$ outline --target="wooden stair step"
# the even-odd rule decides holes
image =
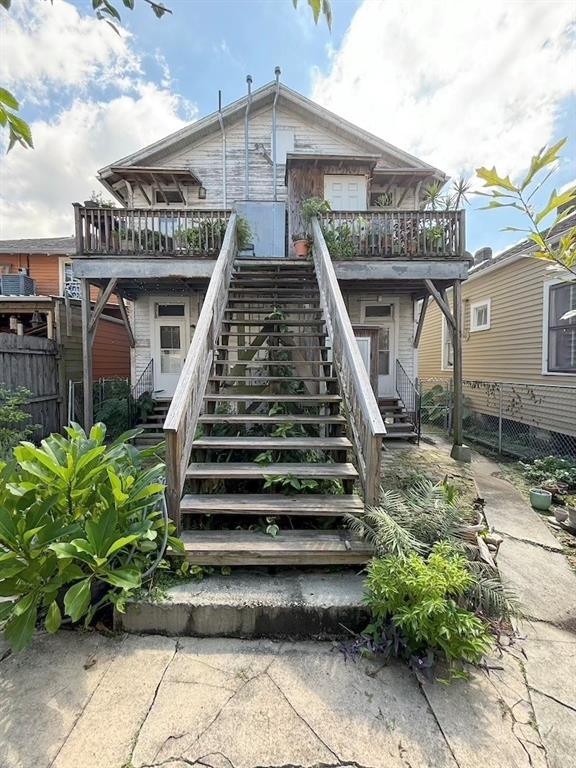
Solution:
[[[331,424],[346,424],[345,416],[339,415],[324,416],[316,415],[284,414],[273,415],[247,414],[229,415],[209,414],[205,414],[199,417],[199,423],[210,424],[273,424],[292,423],[316,425]]]
[[[290,334],[279,332],[271,332],[264,330],[247,330],[241,333],[237,332],[229,332],[220,328],[220,336],[233,337],[233,338],[240,337],[252,336],[256,337],[261,336],[276,338],[312,338],[317,339],[326,335],[326,333],[319,330],[317,333],[310,333],[294,332]],[[251,345],[253,347],[259,345]],[[311,347],[315,349],[317,347]]]
[[[268,310],[263,308],[251,309],[225,309],[225,315],[233,314],[236,315],[263,315],[265,319],[272,314],[277,308],[272,307]],[[288,310],[283,313],[288,316],[311,315],[317,315],[322,313],[323,309],[316,309]]]
[[[281,306],[289,305],[304,306],[308,309],[316,308],[321,309],[318,298],[310,299],[297,299],[299,298],[286,299],[279,297],[274,298],[266,297],[259,298],[255,297],[249,299],[229,297],[227,309],[233,309],[230,305],[230,301],[237,305],[247,305],[251,306],[265,304],[266,308],[270,308],[270,311]]]
[[[264,318],[260,319],[256,318],[250,319],[226,319],[222,322],[227,325],[232,326],[255,326],[260,327],[272,325],[274,326],[283,325],[290,327],[320,327],[326,324],[325,320],[320,320],[316,319],[312,320],[288,320],[284,319]]]
[[[224,450],[233,449],[243,449],[264,451],[265,450],[347,450],[353,447],[347,437],[330,437],[326,438],[314,437],[288,437],[252,436],[248,437],[242,436],[217,437],[207,436],[193,441],[192,448],[220,449]]]
[[[235,268],[255,268],[259,269],[269,267],[287,268],[291,267],[312,268],[311,262],[302,258],[290,257],[253,258],[247,257],[240,257],[235,262]]]
[[[373,554],[372,547],[354,533],[344,530],[292,530],[280,531],[276,537],[272,537],[262,532],[238,530],[195,530],[182,532],[181,537],[184,543],[185,555],[192,563],[200,565],[295,565],[321,564],[325,565],[348,564],[363,564],[370,560]]]
[[[327,351],[332,348],[328,346],[318,345],[288,345],[284,344],[277,346],[250,345],[246,346],[216,346],[215,349],[217,352],[224,351],[259,351],[274,352],[297,351]],[[318,360],[308,361],[297,361],[300,362],[327,362]],[[257,358],[249,358],[249,360],[254,360]]]
[[[291,288],[276,288],[269,290],[262,295],[264,289],[260,288],[236,287],[232,285],[229,289],[229,293],[240,294],[244,296],[254,294],[260,297],[260,300],[265,299],[269,300],[278,295],[296,299],[301,298],[303,294],[318,297],[319,293],[318,289],[307,288],[304,290],[297,290],[297,287]]]
[[[307,381],[312,382],[316,381],[321,382],[334,382],[338,379],[334,377],[324,376],[275,376],[263,374],[253,374],[244,376],[238,375],[223,376],[217,375],[211,376],[210,380],[216,382],[228,383],[235,382],[245,383],[249,381],[264,382],[298,382]]]
[[[196,462],[189,465],[186,472],[186,479],[264,479],[271,476],[291,476],[299,478],[320,479],[355,479],[359,476],[352,463],[274,463],[266,465],[260,465],[254,462]]]
[[[204,401],[214,402],[223,401],[258,402],[286,402],[299,403],[305,406],[309,404],[337,403],[341,402],[341,396],[328,394],[316,395],[265,395],[259,394],[247,395],[233,394],[228,393],[224,394],[208,394],[204,396]]]
[[[250,367],[273,366],[279,367],[286,366],[305,366],[309,365],[318,366],[332,366],[331,362],[319,359],[309,360],[264,360],[256,358],[250,358],[245,360],[234,358],[215,358],[214,363],[220,365]]]
[[[352,514],[361,513],[365,507],[360,496],[354,494],[334,495],[306,494],[289,496],[280,494],[240,494],[188,494],[183,497],[180,504],[181,514],[224,514],[247,515],[289,515],[312,516],[340,516],[348,513]]]

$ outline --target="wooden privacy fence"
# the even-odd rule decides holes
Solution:
[[[24,387],[32,392],[30,402],[26,409],[30,412],[32,423],[40,426],[34,437],[41,438],[52,432],[60,431],[62,423],[61,415],[62,389],[60,357],[58,347],[55,341],[49,339],[0,333],[0,383],[12,390]]]

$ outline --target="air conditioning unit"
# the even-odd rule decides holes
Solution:
[[[26,274],[20,273],[16,274],[8,274],[0,275],[0,295],[25,296],[31,296],[36,295],[35,284],[34,280]]]

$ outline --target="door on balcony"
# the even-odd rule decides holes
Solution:
[[[157,303],[155,307],[155,316],[153,345],[154,365],[154,385],[158,398],[171,397],[174,393],[185,359],[189,343],[188,336],[188,322],[185,304],[170,303],[164,304]]]
[[[360,175],[324,175],[324,197],[330,204],[333,211],[364,211],[367,207],[367,181],[366,176]]]

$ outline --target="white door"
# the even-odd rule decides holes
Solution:
[[[370,377],[371,365],[371,341],[370,337],[366,337],[356,336],[356,340],[358,345],[363,362],[369,377]]]
[[[379,396],[395,396],[395,324],[392,322],[381,324],[379,331],[378,382],[378,392]]]
[[[188,346],[186,309],[184,304],[157,304],[156,309],[154,348],[154,370],[155,388],[158,398],[171,397],[174,393],[185,359]]]
[[[365,176],[359,175],[324,175],[324,197],[330,204],[333,211],[362,211],[366,210],[367,202],[367,180]]]

